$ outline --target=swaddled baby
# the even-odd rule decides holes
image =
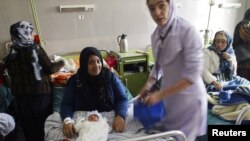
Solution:
[[[107,122],[106,118],[102,117],[102,115],[96,111],[91,111],[93,112],[88,112],[87,116],[88,117],[84,118],[77,119],[77,121],[75,125],[75,130],[78,134],[76,141],[106,141],[108,138],[109,126]]]

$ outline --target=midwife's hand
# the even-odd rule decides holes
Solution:
[[[147,81],[143,87],[140,91],[140,93],[138,94],[140,94],[139,98],[143,99],[147,96],[149,95],[149,91],[150,89],[156,81],[155,78],[151,77],[149,77]]]
[[[72,123],[66,123],[68,124],[63,124],[63,133],[66,137],[71,138],[72,138],[75,133],[74,124]]]
[[[149,91],[148,90],[146,86],[144,86],[140,91],[139,95],[140,94],[139,98],[143,99],[147,96]]]
[[[159,102],[161,102],[159,101],[163,99],[163,93],[162,95],[161,91],[156,91],[154,92],[148,96],[144,99],[144,103],[148,105],[153,105]]]
[[[113,122],[113,127],[112,127],[115,132],[120,132],[120,133],[124,131],[125,126],[125,122],[123,118],[124,117],[119,116],[121,115],[116,115]]]
[[[222,85],[218,82],[217,81],[213,81],[212,84],[213,85],[214,85],[216,89],[220,91],[221,89],[222,91],[223,86],[224,85]]]

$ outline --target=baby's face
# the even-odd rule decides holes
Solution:
[[[97,115],[96,114],[92,114],[94,115],[90,115],[88,118],[88,121],[98,121],[99,119]]]

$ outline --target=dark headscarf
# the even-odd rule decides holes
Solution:
[[[81,83],[88,86],[88,91],[97,98],[101,108],[108,109],[112,109],[112,102],[110,94],[111,93],[107,83],[109,83],[105,81],[107,81],[110,75],[110,71],[105,67],[103,67],[103,61],[102,57],[100,53],[96,48],[92,47],[86,47],[81,51],[80,58],[80,67],[77,73],[77,75],[79,78]],[[92,56],[93,55],[98,56],[101,62],[102,66],[100,73],[98,74],[100,75],[94,76],[90,75],[88,72],[88,63],[90,56]]]
[[[208,49],[209,49],[216,52],[218,55],[220,59],[220,65],[219,67],[222,73],[224,73],[229,80],[231,80],[233,75],[233,69],[229,62],[224,58],[223,59],[222,53],[225,52],[231,55],[235,56],[234,50],[233,49],[231,45],[232,39],[232,38],[227,32],[223,31],[218,31],[217,33],[216,31],[215,37],[213,41],[213,42],[212,46],[208,47]],[[216,36],[219,34],[223,34],[225,35],[227,39],[227,43],[226,48],[222,51],[217,50],[217,48],[215,46]]]
[[[26,21],[20,21],[16,23],[12,25],[11,24],[10,30],[11,40],[13,43],[14,44],[18,44],[20,48],[21,47],[28,47],[34,44],[34,41],[32,35],[34,29],[31,23],[30,23]]]
[[[241,45],[244,45],[245,41],[241,39],[240,34],[240,28],[242,24],[249,23],[250,21],[250,8],[248,9],[247,10],[244,15],[244,17],[236,26],[234,32],[234,36],[233,47],[236,48]]]
[[[109,70],[104,67],[103,66],[103,59],[100,53],[96,48],[92,47],[86,47],[81,51],[80,58],[80,67],[78,71],[79,76],[82,83],[86,82],[90,84],[93,83],[95,84],[99,82],[102,82],[108,78]],[[89,75],[88,70],[88,62],[91,55],[94,55],[101,59],[100,60],[102,65],[102,68],[100,74],[96,76]]]
[[[39,59],[36,50],[36,46],[34,42],[33,36],[32,34],[34,29],[31,23],[30,23],[26,21],[20,21],[16,23],[15,22],[12,26],[11,24],[10,30],[11,40],[13,44],[12,44],[11,48],[10,55],[7,59],[10,61],[14,59],[17,52],[22,49],[28,49],[30,53],[31,57],[31,59],[30,61],[32,65],[34,70],[34,74],[37,81],[39,81],[42,79],[41,76],[41,70],[42,68],[39,62]]]
[[[243,20],[248,20],[249,22],[250,18],[250,7],[249,10],[248,8],[246,12],[245,12]]]

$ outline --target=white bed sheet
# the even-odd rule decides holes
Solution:
[[[118,133],[112,132],[110,127],[110,132],[108,136],[108,141],[121,141],[123,140],[132,141],[142,140],[140,139],[146,140],[142,138],[151,134],[146,134],[145,131],[139,121],[133,118],[133,104],[131,103],[129,107],[125,122],[125,131],[122,133]],[[55,112],[47,118],[45,124],[45,141],[59,141],[66,138],[63,136],[62,129],[62,123],[60,115],[58,112]],[[103,112],[101,113],[105,118],[106,116],[108,124],[112,127],[112,123],[114,115],[114,112]],[[87,113],[88,112],[79,111],[75,113],[73,118],[75,119],[75,120],[80,117],[85,117]],[[168,138],[170,137],[164,138],[165,137],[158,139],[150,139],[150,141],[162,141],[171,140],[174,138]],[[177,133],[175,132],[170,132],[169,136],[170,135],[178,135],[178,136],[182,135],[182,131],[181,133],[177,131]],[[153,135],[156,136],[158,132],[160,136],[161,133],[162,134],[160,131],[155,130],[152,132],[157,133]],[[71,139],[71,141],[75,141],[75,137]]]

